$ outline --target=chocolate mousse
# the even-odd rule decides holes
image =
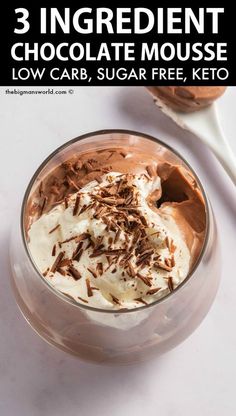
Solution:
[[[119,148],[109,148],[74,155],[51,170],[42,181],[38,182],[26,208],[25,217],[25,229],[30,253],[43,278],[56,289],[81,304],[102,309],[132,309],[149,304],[173,291],[188,275],[196,262],[202,247],[205,235],[206,223],[205,206],[201,191],[195,179],[187,168],[165,159],[163,154],[146,154],[131,147]]]
[[[164,104],[173,109],[177,111],[188,112],[192,112],[200,110],[210,105],[224,93],[227,87],[210,87],[180,86],[174,86],[160,87],[149,87],[149,90],[152,94],[154,98],[161,100]]]

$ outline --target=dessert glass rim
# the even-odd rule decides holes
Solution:
[[[27,256],[37,274],[43,283],[50,290],[58,297],[76,307],[94,312],[113,314],[124,314],[137,312],[154,307],[158,304],[163,303],[173,296],[186,285],[194,274],[200,263],[205,252],[209,236],[209,204],[208,199],[202,184],[198,176],[190,165],[180,153],[158,138],[155,137],[148,134],[127,129],[102,129],[80,135],[64,143],[49,154],[49,156],[43,160],[31,178],[24,194],[21,206],[20,222],[21,234],[23,245],[26,251]],[[173,153],[184,162],[196,179],[203,196],[205,205],[206,223],[206,228],[203,245],[196,261],[193,267],[184,280],[172,291],[166,295],[149,304],[130,309],[105,309],[84,305],[67,296],[67,295],[57,290],[42,276],[29,250],[27,242],[24,224],[24,214],[29,195],[33,185],[39,174],[49,161],[60,152],[77,142],[90,137],[95,137],[101,135],[107,135],[109,134],[127,134],[157,143]]]

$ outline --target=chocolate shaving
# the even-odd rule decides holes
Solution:
[[[105,271],[106,271],[110,268],[113,263],[114,265],[114,257],[112,258],[108,256],[106,256],[107,261],[109,266],[107,267]]]
[[[119,194],[123,184],[123,180],[121,179],[118,183],[117,194]]]
[[[105,197],[104,198],[98,195],[93,195],[94,198],[99,201],[108,205],[122,205],[125,201],[125,199],[123,198]]]
[[[58,224],[58,225],[54,227],[54,228],[49,231],[49,234],[51,234],[55,231],[60,227],[60,224]]]
[[[126,250],[124,249],[115,249],[111,250],[102,250],[102,253],[109,257],[110,256],[114,256],[119,255],[126,252]]]
[[[55,246],[53,246],[51,255],[54,257],[56,253],[56,244],[53,245]]]
[[[78,214],[79,215],[80,215],[87,210],[89,206],[88,207],[85,203],[80,210]]]
[[[110,196],[112,196],[117,195],[117,191],[118,187],[117,184],[113,184],[106,187],[106,194]]]
[[[170,252],[170,248],[171,244],[170,240],[168,236],[166,236],[165,241],[167,247]]]
[[[153,258],[153,262],[154,261],[157,262],[155,261],[159,262],[161,257],[159,254],[157,256],[156,254]]]
[[[73,298],[74,297],[64,292],[62,292],[65,296],[74,301],[76,300]]]
[[[146,295],[152,295],[158,292],[161,288],[155,288],[148,290],[146,293]]]
[[[118,298],[113,295],[110,293],[110,295],[112,299],[112,301],[118,305],[122,305],[121,304]]]
[[[128,270],[131,277],[135,277],[136,276],[136,272],[133,266],[129,260],[128,262]]]
[[[172,239],[171,237],[171,239],[168,237],[165,238],[166,245],[172,255],[175,252],[176,248]]]
[[[167,258],[166,259],[165,257],[164,262],[167,266],[172,268],[172,263],[171,259]]]
[[[144,216],[140,215],[140,219],[142,224],[146,227],[148,226],[147,222]]]
[[[71,263],[71,259],[66,258],[62,260],[61,261],[59,265],[61,267],[66,267],[70,265]]]
[[[89,302],[81,297],[78,296],[77,298],[83,302],[88,304]]]
[[[108,161],[114,154],[116,152],[113,151],[112,150],[106,160]]]
[[[150,236],[159,235],[160,235],[160,232],[158,231],[155,232],[150,234]]]
[[[80,279],[82,278],[80,277],[82,277],[80,272],[74,267],[71,265],[68,270],[68,271],[76,281]]]
[[[87,277],[86,281],[87,291],[88,298],[89,297],[93,296],[93,294],[92,289],[90,283],[90,281]]]
[[[101,244],[104,238],[104,235],[101,235],[97,237],[95,241],[95,245],[96,249],[101,248],[102,245],[103,247],[103,244]]]
[[[90,257],[91,258],[97,257],[104,254],[105,255],[108,257],[113,256],[117,256],[121,254],[126,252],[126,250],[124,249],[116,249],[112,250],[112,249],[105,250],[101,249],[103,250],[94,250]]]
[[[83,252],[82,248],[80,251],[79,251],[74,255],[73,256],[73,260],[77,261],[78,262],[79,262]]]
[[[119,210],[119,214],[121,214],[120,210],[121,211],[127,211],[134,215],[134,213],[139,213],[139,209],[140,207],[136,205],[129,205],[128,207],[126,206],[124,207],[122,206],[118,208]],[[127,200],[124,202],[127,203]]]
[[[48,198],[46,195],[43,200],[43,202],[41,206],[40,215],[42,215],[46,205]]]
[[[168,287],[171,293],[174,289],[173,282],[171,275],[168,279]]]
[[[117,243],[118,239],[119,240],[121,233],[121,229],[118,229],[115,235],[114,242],[114,244]]]
[[[127,253],[127,255],[126,255],[121,259],[119,264],[122,265],[127,265],[128,267],[128,261],[133,257],[133,253]]]
[[[127,205],[130,205],[133,199],[133,195],[131,192],[127,197],[125,201],[126,206]]]
[[[148,305],[148,303],[141,298],[143,297],[138,297],[140,298],[135,298],[134,300],[144,304],[144,305]]]
[[[98,206],[95,210],[94,218],[102,217],[107,211],[107,207],[105,206],[99,205],[101,206]]]
[[[150,279],[150,278],[144,276],[139,273],[137,273],[137,277],[141,280],[142,280],[142,282],[146,285],[150,287],[152,286]]]
[[[45,278],[50,269],[48,268],[42,273],[42,274]]]
[[[90,234],[88,233],[84,233],[80,234],[76,239],[77,244],[78,243],[86,239],[90,238]]]
[[[143,263],[149,263],[151,260],[151,254],[149,253],[142,255],[137,259],[136,264],[138,266],[139,266]]]
[[[40,199],[41,197],[42,196],[44,192],[43,191],[43,183],[41,180],[38,191],[39,193]]]
[[[98,257],[99,256],[103,254],[104,254],[104,250],[94,250],[93,253],[91,253],[89,257],[92,258]]]
[[[100,262],[98,263],[97,264],[96,270],[99,276],[101,276],[103,273],[103,264]]]
[[[58,267],[57,269],[57,273],[58,271],[61,275],[66,276],[66,272],[60,267]]]
[[[172,253],[172,254],[176,251],[176,247],[173,242],[173,239],[171,242],[170,253]]]
[[[171,257],[171,266],[174,267],[175,265],[175,260],[173,254]]]
[[[77,195],[75,202],[75,204],[73,210],[73,216],[77,215],[79,207],[80,199],[80,195]]]
[[[66,196],[64,199],[65,207],[66,210],[68,207],[68,199]]]
[[[83,241],[81,241],[78,245],[74,252],[72,256],[72,259],[77,261],[78,263],[80,259],[83,252],[82,245],[83,247]]]
[[[138,241],[140,237],[140,232],[141,231],[137,230],[134,235],[133,238],[132,243],[132,247],[134,247]]]
[[[110,226],[109,226],[111,231],[116,232],[117,231],[117,227],[115,222],[111,220],[110,222]]]
[[[142,252],[141,250],[140,257],[148,256],[152,256],[150,255],[154,254],[154,252],[153,248],[148,248],[150,247],[146,248],[145,245]]]
[[[73,188],[77,190],[78,192],[80,189],[80,187],[76,185],[76,183],[72,180],[70,176],[67,175],[66,178],[67,183]]]
[[[64,257],[64,252],[60,252],[57,257],[51,268],[51,272],[54,273],[55,273],[59,265]]]
[[[67,243],[76,239],[77,239],[77,236],[72,236],[74,237],[71,237],[67,239],[60,242],[61,245]]]
[[[165,264],[161,262],[157,261],[154,263],[154,267],[157,268],[162,269],[166,271],[171,271],[172,269],[172,267],[168,266]]]
[[[97,278],[97,275],[95,271],[90,268],[87,268],[87,270],[91,273],[94,278]]]

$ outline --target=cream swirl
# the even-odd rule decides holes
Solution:
[[[115,172],[109,172],[97,179],[89,182],[83,187],[34,221],[31,225],[28,232],[29,242],[29,250],[36,265],[46,280],[57,290],[72,298],[79,303],[102,309],[132,309],[148,304],[166,295],[181,283],[187,275],[190,267],[190,253],[182,233],[175,220],[171,209],[164,211],[158,210],[152,202],[151,196],[161,193],[161,182],[159,177],[141,173],[136,174]]]

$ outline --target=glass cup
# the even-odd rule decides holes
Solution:
[[[84,135],[70,141],[59,148],[46,159],[35,173],[29,184],[24,197],[21,213],[21,217],[12,233],[10,249],[11,269],[12,267],[11,281],[15,296],[20,309],[29,324],[40,336],[51,344],[82,359],[100,363],[119,364],[126,364],[145,360],[163,353],[173,348],[191,334],[200,323],[208,311],[213,301],[217,291],[220,275],[220,260],[217,230],[213,212],[202,186],[193,170],[178,153],[159,140],[144,134],[130,131],[118,130],[105,130]],[[28,250],[24,227],[24,219],[28,201],[39,182],[43,180],[53,168],[66,161],[73,155],[78,155],[82,152],[117,147],[131,146],[135,150],[152,154],[161,154],[169,161],[185,166],[193,175],[205,201],[206,211],[206,231],[205,240],[199,257],[192,270],[182,283],[173,292],[149,305],[130,310],[102,310],[77,303],[72,299],[54,289],[42,276],[34,263]]]

